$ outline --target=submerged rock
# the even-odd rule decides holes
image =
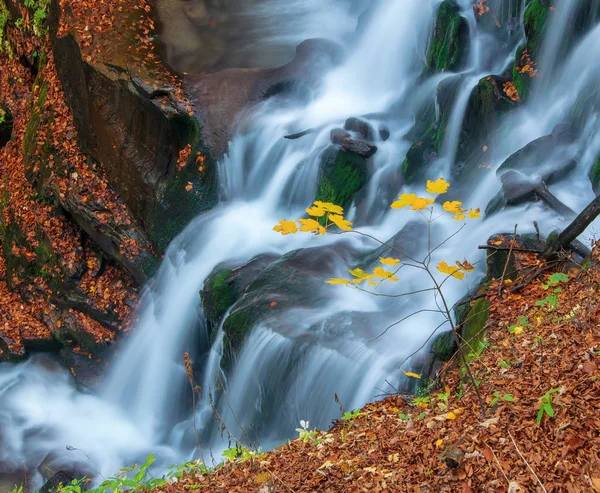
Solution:
[[[497,171],[499,177],[508,170],[517,170],[527,175],[536,175],[546,183],[551,184],[561,180],[577,167],[577,160],[568,146],[573,143],[575,136],[572,132],[569,124],[558,124],[550,135],[541,137],[531,142],[504,161]]]
[[[427,52],[427,72],[441,72],[458,70],[466,58],[469,44],[468,38],[469,32],[468,22],[460,14],[460,9],[457,3],[453,0],[444,0],[441,4],[437,13],[434,30]]]

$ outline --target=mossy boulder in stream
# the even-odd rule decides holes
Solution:
[[[206,319],[211,337],[215,335],[216,331],[228,309],[241,298],[248,287],[259,275],[262,271],[278,258],[278,255],[265,254],[256,257],[243,265],[232,268],[218,266],[208,277],[200,294]]]
[[[526,9],[524,16],[524,26],[526,37],[526,48],[531,56],[536,60],[539,54],[540,50],[552,13],[552,0],[533,0]]]
[[[498,128],[502,117],[516,106],[516,102],[506,94],[505,89],[507,80],[497,76],[492,75],[481,79],[470,95],[461,130],[460,141],[457,151],[455,164],[452,170],[452,178],[462,185],[471,182],[473,175],[483,164],[489,160],[489,155],[493,154],[495,141],[491,138]]]
[[[441,4],[437,13],[434,30],[427,52],[427,72],[442,72],[455,70],[459,68],[464,61],[466,57],[469,44],[468,39],[469,30],[467,20],[460,15],[460,9],[456,2],[452,0],[444,0]]]
[[[293,251],[277,259],[260,272],[245,290],[243,295],[231,308],[222,326],[224,334],[224,352],[222,367],[226,370],[230,369],[234,356],[238,354],[252,330],[260,324],[287,337],[294,337],[294,331],[298,324],[298,310],[317,310],[326,305],[331,296],[323,282],[331,275],[331,268],[339,263],[347,266],[350,262],[350,251],[348,247],[338,245],[334,247],[310,248]]]
[[[367,159],[351,152],[344,152],[333,146],[331,146],[324,151],[319,172],[318,185],[316,200],[333,203],[341,206],[345,208],[350,205],[355,195],[367,182]]]

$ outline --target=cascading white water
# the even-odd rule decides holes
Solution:
[[[164,464],[188,458],[195,454],[192,419],[198,424],[204,445],[217,455],[227,445],[214,427],[208,396],[210,392],[230,432],[266,447],[291,436],[300,419],[310,420],[313,425],[325,428],[340,412],[335,396],[346,409],[356,408],[388,389],[406,386],[397,369],[398,363],[420,346],[441,321],[440,314],[424,312],[375,340],[383,328],[416,309],[435,308],[431,294],[424,293],[405,301],[378,299],[351,289],[323,286],[328,302],[318,306],[300,306],[285,313],[286,326],[260,322],[253,330],[226,380],[219,368],[223,333],[218,334],[210,350],[198,294],[207,276],[218,264],[239,265],[261,253],[283,254],[302,247],[316,247],[332,255],[321,276],[342,275],[352,257],[377,246],[353,236],[315,238],[307,234],[284,238],[270,230],[280,219],[300,217],[314,197],[320,154],[329,142],[329,130],[341,126],[347,117],[364,115],[376,128],[384,119],[393,137],[379,144],[365,201],[353,210],[361,230],[385,241],[417,218],[412,212],[388,211],[388,189],[397,194],[401,184],[391,179],[411,143],[404,138],[423,99],[432,98],[443,75],[421,81],[422,63],[437,1],[393,0],[379,4],[361,38],[350,45],[346,61],[326,75],[309,102],[267,101],[252,113],[252,131],[235,137],[220,167],[223,201],[217,208],[195,220],[170,246],[158,276],[144,294],[135,331],[124,345],[99,396],[85,395],[74,389],[66,372],[35,359],[19,365],[0,365],[0,473],[38,466],[50,454],[54,468],[75,464],[89,475],[108,475],[154,451]],[[581,94],[600,81],[600,71],[590,60],[600,55],[600,30],[598,26],[573,50],[563,68],[553,61],[554,72],[532,102],[508,118],[498,133],[499,149],[494,166],[533,139],[548,133],[570,113]],[[464,89],[459,91],[447,134],[440,172],[452,164],[470,90],[483,75],[505,71],[517,44],[504,47],[491,65],[483,50],[490,38],[479,31],[466,0],[462,4],[471,26],[471,57],[462,74]],[[492,220],[469,224],[458,243],[449,243],[436,252],[433,261],[482,258],[476,246],[498,230],[511,230],[517,221],[526,231],[536,219],[545,232],[560,224],[554,214],[535,204],[505,211]],[[578,168],[571,180],[585,191],[575,196],[556,188],[556,194],[577,211],[594,195],[585,175],[600,148],[599,100],[594,111],[589,111],[574,146],[581,150]],[[183,352],[208,353],[204,362],[203,399],[194,418],[185,404],[189,392],[183,366]],[[500,187],[493,172],[464,201],[482,209]],[[402,271],[402,291],[429,287],[421,275]],[[444,292],[451,303],[464,294],[464,285],[447,283]],[[308,128],[323,129],[296,141],[285,141],[281,136]],[[433,233],[438,240],[454,232],[455,223],[441,223]],[[397,102],[402,109],[390,117],[384,112]],[[218,398],[215,379],[226,391]],[[555,55],[557,47],[549,50],[548,59]],[[410,239],[419,249],[419,236]],[[550,32],[560,36],[560,25]]]

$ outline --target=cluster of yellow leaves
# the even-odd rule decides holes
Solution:
[[[414,210],[419,211],[427,209],[435,202],[435,198],[419,197],[413,193],[408,194],[401,194],[398,200],[392,203],[391,208],[398,209],[410,206],[410,210]],[[471,219],[476,219],[480,217],[480,209],[470,209],[467,213],[467,209],[462,208],[462,202],[458,201],[448,201],[443,204],[443,211],[453,214],[453,219],[461,221],[466,219],[467,215]],[[426,189],[429,194],[440,195],[447,193],[450,185],[445,179],[441,178],[435,181],[428,180]]]
[[[450,266],[446,261],[441,261],[437,266],[437,270],[442,273],[460,280],[463,280],[466,272],[472,272],[475,270],[474,266],[465,259],[464,262],[456,261],[456,266]]]
[[[298,231],[312,233],[319,235],[324,235],[329,227],[335,226],[344,231],[352,231],[352,223],[343,217],[344,212],[343,208],[334,204],[320,201],[315,201],[311,207],[306,209],[306,213],[312,217],[299,219],[296,221],[282,220],[272,229],[284,235],[296,234]],[[313,218],[325,218],[325,227],[319,221]]]
[[[397,282],[400,280],[396,276],[398,269],[394,272],[388,271],[383,267],[379,266],[374,268],[373,273],[368,273],[361,269],[357,268],[348,271],[353,278],[354,279],[333,278],[326,281],[328,284],[337,285],[357,286],[367,281],[369,286],[376,286],[385,281]],[[384,258],[380,257],[380,263],[384,266],[397,266],[401,263],[399,259],[391,258]]]

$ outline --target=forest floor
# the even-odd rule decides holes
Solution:
[[[485,409],[485,417],[476,395],[457,362],[450,361],[442,371],[441,389],[419,398],[395,395],[365,406],[360,412],[349,413],[329,431],[300,432],[300,437],[273,451],[227,463],[208,474],[192,473],[160,489],[169,493],[190,490],[265,493],[311,491],[336,492],[526,492],[598,492],[600,488],[600,310],[598,294],[600,283],[599,249],[595,248],[590,266],[569,269],[567,273],[547,273],[517,291],[510,292],[515,283],[505,285],[500,296],[498,283],[492,284],[487,293],[491,315],[484,350],[473,355],[470,367],[477,381]],[[518,256],[519,263],[535,268],[539,263],[535,255],[525,253]]]

